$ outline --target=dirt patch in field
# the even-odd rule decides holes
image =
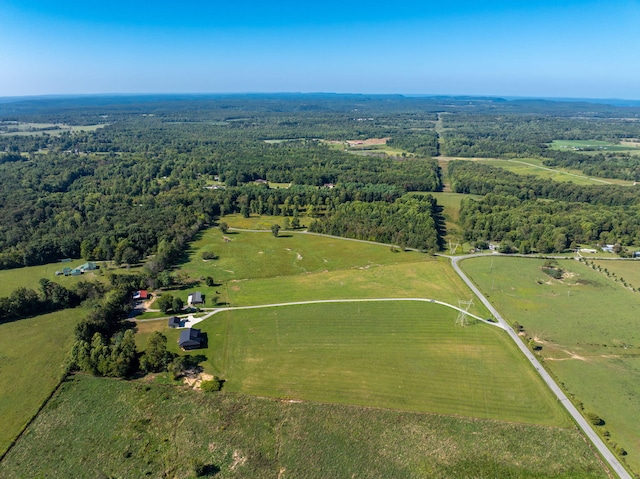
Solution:
[[[184,384],[194,389],[195,390],[200,389],[202,381],[208,381],[213,379],[212,375],[201,372],[193,371],[186,371],[184,379]]]
[[[233,472],[237,467],[242,465],[246,463],[247,459],[247,458],[242,452],[238,450],[234,450],[232,457],[233,461],[232,466],[231,464],[230,468]]]

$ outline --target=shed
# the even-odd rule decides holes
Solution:
[[[202,294],[201,292],[193,292],[188,295],[188,304],[200,304],[204,303],[203,299]]]
[[[76,269],[78,269],[84,272],[85,271],[89,271],[98,269],[96,263],[92,262],[88,262],[86,263],[81,265]]]
[[[171,328],[176,328],[180,327],[180,318],[176,317],[177,316],[173,316],[169,318],[168,322],[168,326]]]
[[[140,290],[133,293],[133,299],[136,300],[146,300],[149,298],[148,291],[146,290]]]
[[[181,330],[180,338],[178,342],[180,347],[186,350],[197,349],[201,347],[203,338],[199,329],[191,328]]]

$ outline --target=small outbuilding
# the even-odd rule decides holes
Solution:
[[[197,349],[202,347],[203,338],[199,329],[191,328],[181,330],[180,338],[178,342],[180,347],[186,350]]]
[[[203,297],[201,292],[194,292],[188,295],[188,304],[192,305],[196,304],[200,304],[204,303]]]
[[[180,318],[176,317],[177,316],[173,316],[169,318],[168,323],[169,328],[176,328],[180,327]]]
[[[148,291],[146,290],[140,290],[133,293],[133,299],[136,300],[147,300],[149,297]]]

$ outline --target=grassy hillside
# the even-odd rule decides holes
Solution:
[[[484,477],[525,478],[607,478],[602,465],[576,430],[359,407],[302,402],[298,403],[226,393],[208,394],[159,385],[77,376],[66,382],[26,434],[0,465],[0,475],[5,478],[40,477],[94,478],[99,477],[193,477],[196,460],[205,466],[205,472],[218,478],[304,478],[351,477],[368,478],[391,477],[414,478]]]
[[[196,280],[211,275],[218,283],[225,281],[224,285],[208,287],[202,282],[193,288],[203,292],[207,299],[206,307],[214,307],[213,298],[232,306],[240,306],[305,300],[389,297],[412,297],[433,298],[457,304],[458,299],[469,300],[473,294],[457,276],[447,260],[415,252],[393,253],[388,247],[342,239],[303,234],[293,234],[289,237],[275,238],[269,233],[242,232],[226,236],[232,240],[226,244],[219,229],[210,229],[191,248],[189,259],[180,269]],[[218,260],[202,260],[201,251],[211,251],[220,256]],[[484,316],[488,313],[481,304],[473,306],[472,311]],[[186,301],[190,290],[171,291]]]
[[[48,314],[0,325],[0,416],[2,420],[0,431],[0,454],[4,452],[11,442],[35,413],[58,382],[63,371],[62,364],[74,340],[73,331],[75,325],[86,312],[82,308],[77,308]]]
[[[599,431],[609,430],[611,436],[608,440],[623,447],[628,453],[625,459],[635,471],[640,471],[640,423],[629,418],[640,417],[640,341],[640,331],[637,326],[637,312],[640,305],[640,295],[624,288],[606,276],[576,261],[570,260],[561,261],[560,266],[568,272],[561,281],[552,279],[541,270],[543,260],[503,257],[465,259],[462,266],[509,322],[517,321],[525,327],[527,335],[535,338],[542,347],[540,354],[548,367],[584,407],[585,411],[596,413],[607,422]]]

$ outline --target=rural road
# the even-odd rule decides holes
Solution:
[[[535,356],[521,340],[517,334],[507,323],[500,314],[484,296],[476,286],[466,275],[459,266],[459,262],[465,259],[487,255],[468,255],[459,257],[451,257],[452,265],[456,272],[471,289],[498,321],[501,327],[505,330],[538,372],[542,378],[575,421],[591,441],[618,476],[622,479],[633,479],[627,471],[605,444],[597,434],[540,363]]]

